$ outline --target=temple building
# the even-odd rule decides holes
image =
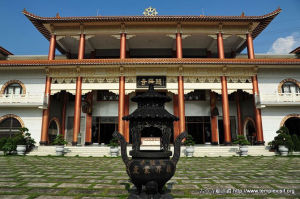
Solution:
[[[282,10],[278,9],[270,13],[260,16],[188,16],[159,16],[155,13],[138,16],[100,16],[78,17],[41,17],[24,10],[23,14],[31,21],[33,25],[49,42],[49,55],[15,55],[0,47],[0,137],[9,136],[15,133],[19,127],[26,126],[34,139],[41,145],[50,145],[57,134],[63,134],[69,145],[89,145],[95,143],[109,143],[113,132],[117,130],[124,135],[127,141],[131,143],[130,133],[131,126],[121,118],[134,111],[138,106],[129,99],[146,91],[149,84],[154,84],[155,90],[172,98],[171,102],[166,103],[166,110],[179,117],[179,121],[174,123],[172,141],[181,132],[186,131],[194,137],[196,144],[230,145],[237,135],[245,135],[252,145],[264,145],[273,139],[280,126],[286,125],[292,133],[300,134],[300,63],[299,54],[294,53],[283,55],[255,55],[253,41]],[[144,132],[143,137],[157,137],[157,132]],[[57,49],[62,55],[54,55]],[[247,48],[247,54],[240,53]]]

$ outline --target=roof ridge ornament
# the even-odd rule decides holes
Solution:
[[[144,16],[154,16],[158,15],[158,13],[154,7],[153,9],[150,5],[150,7],[146,8],[143,13]]]

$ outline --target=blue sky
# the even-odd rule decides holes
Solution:
[[[1,20],[0,45],[15,54],[19,55],[42,54],[47,54],[49,43],[34,27],[31,23],[21,12],[25,8],[30,12],[40,16],[53,17],[59,12],[60,16],[94,16],[98,14],[104,16],[138,15],[142,15],[144,9],[150,6],[157,9],[159,15],[239,15],[243,12],[247,15],[263,15],[273,11],[280,6],[283,10],[263,32],[254,41],[255,53],[287,53],[291,50],[300,45],[300,0],[213,0],[209,1],[199,0],[110,0],[84,0],[86,1],[78,0],[0,0],[0,16]]]

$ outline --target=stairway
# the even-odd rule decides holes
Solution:
[[[50,155],[55,156],[56,154],[55,150],[55,146],[36,146],[31,152],[26,155],[33,156],[46,156]]]
[[[194,157],[206,157],[204,156],[211,157],[216,157],[223,156],[221,157],[235,156],[239,156],[239,147],[237,146],[216,146],[208,145],[202,146],[204,145],[200,145],[195,147]],[[274,152],[270,152],[267,146],[248,146],[248,155],[253,156],[274,156],[275,154]]]
[[[220,157],[239,156],[238,152],[240,147],[236,146],[225,146],[203,145],[194,146],[195,151],[194,153],[194,157]],[[65,156],[71,156],[92,157],[110,157],[110,148],[107,146],[65,146]],[[55,150],[55,146],[38,146],[32,151],[26,155],[33,156],[46,156],[50,155],[54,156],[56,155]],[[266,146],[248,146],[248,155],[253,156],[274,156],[275,154],[274,152],[270,152]],[[153,149],[158,150],[158,146],[144,146],[140,149],[149,150]],[[185,150],[185,145],[181,149],[181,155],[183,158]],[[131,146],[127,146],[127,153],[129,157],[129,151],[131,150]],[[171,146],[169,150],[174,151],[173,146]]]
[[[84,146],[80,147],[74,146],[68,146],[65,151],[68,152],[64,155],[67,156],[75,156],[88,157],[92,156],[93,157],[109,157],[110,155],[110,147],[106,146]]]

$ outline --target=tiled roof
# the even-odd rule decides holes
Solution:
[[[173,64],[180,65],[202,65],[206,64],[215,65],[272,65],[300,65],[300,59],[218,59],[216,58],[212,59],[190,58],[184,58],[180,59],[174,58],[129,58],[127,59],[86,59],[80,60],[76,59],[64,60],[18,60],[0,61],[0,67],[4,67],[19,66],[19,67],[26,66],[37,66],[35,67],[44,66],[71,66],[78,65],[76,66],[95,65],[175,65]]]
[[[300,52],[300,46],[290,52],[290,54],[299,54]]]
[[[48,23],[52,24],[57,23],[64,23],[68,22],[73,23],[99,22],[117,22],[121,23],[130,22],[165,22],[174,22],[178,23],[183,22],[236,22],[259,22],[259,25],[253,30],[252,34],[253,38],[254,38],[260,34],[273,19],[276,15],[277,16],[281,11],[280,7],[274,11],[265,15],[259,16],[243,16],[245,15],[237,16],[206,16],[202,15],[198,16],[99,16],[77,17],[59,17],[61,16],[53,17],[41,17],[33,14],[29,12],[24,9],[23,13],[33,24],[49,41],[50,39],[50,33],[43,24]],[[247,43],[245,43],[237,50],[240,51],[244,49]],[[58,49],[64,54],[64,50],[58,45]]]
[[[1,46],[0,47],[0,53],[6,56],[9,55],[13,55],[13,54]]]

